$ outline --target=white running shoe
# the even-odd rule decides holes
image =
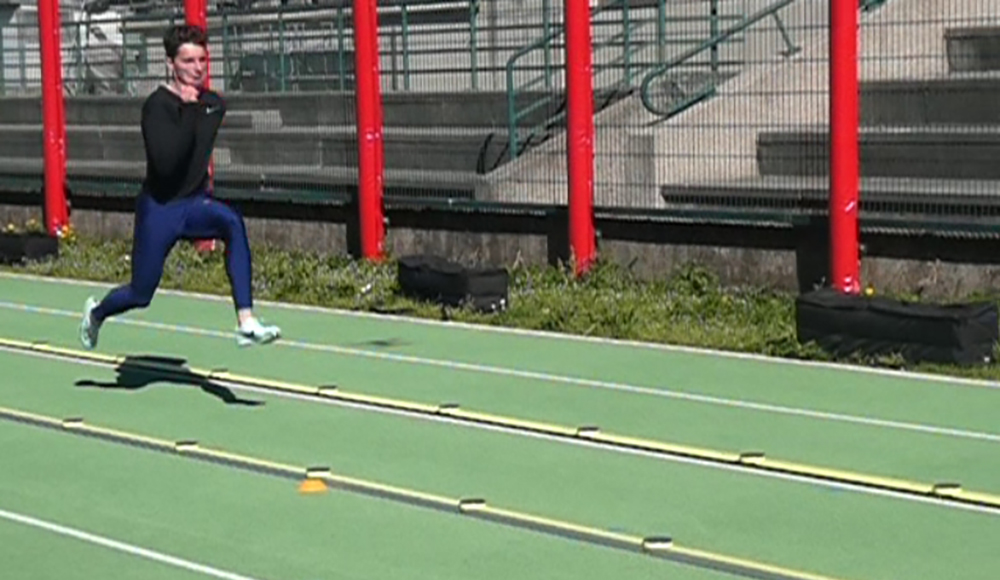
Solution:
[[[280,328],[273,325],[262,325],[255,317],[251,317],[245,322],[237,328],[237,342],[240,347],[250,346],[256,344],[268,344],[279,338],[281,334]]]
[[[93,297],[89,297],[85,303],[83,316],[80,327],[80,339],[85,349],[90,350],[94,349],[97,345],[100,328],[101,325],[93,320],[92,312],[98,306],[99,302]]]

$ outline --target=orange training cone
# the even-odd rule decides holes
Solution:
[[[300,493],[307,494],[313,494],[326,492],[328,488],[325,482],[320,479],[312,478],[307,478],[301,482],[299,489]]]

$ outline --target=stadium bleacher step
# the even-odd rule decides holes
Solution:
[[[438,127],[445,126],[508,127],[508,97],[506,91],[449,91],[445,92],[388,92],[383,95],[383,122],[386,127]],[[352,92],[295,92],[264,94],[226,94],[227,108],[227,122],[241,127],[251,121],[255,127],[306,127],[356,124],[356,102]],[[76,96],[66,98],[66,125],[140,125],[143,97],[92,96]],[[42,113],[38,95],[25,97],[4,96],[0,108],[0,125],[28,124],[41,125]],[[561,92],[542,92],[526,91],[518,94],[515,101],[518,108],[551,97],[551,104],[519,119],[520,126],[534,126],[560,110],[565,105]],[[596,95],[595,100],[604,102],[606,95]]]
[[[383,131],[385,168],[402,169],[484,172],[497,160],[503,158],[508,143],[506,130],[486,128],[433,127],[386,127]],[[357,129],[354,125],[304,128],[285,128],[264,133],[254,130],[232,130],[220,134],[217,147],[229,149],[232,163],[250,165],[311,165],[327,167],[357,166]]]
[[[131,97],[103,96],[98,97],[84,96],[86,97],[67,97],[66,102],[66,126],[140,126],[142,100]],[[41,125],[43,121],[40,101],[38,97],[22,97],[4,96],[0,102],[0,125]],[[279,109],[237,107],[228,111],[223,123],[224,127],[255,128],[273,128],[281,126],[282,121]]]
[[[867,177],[905,177],[984,180],[1000,179],[1000,126],[925,126],[896,126],[862,127],[860,134],[861,174]],[[773,132],[761,132],[758,136],[757,156],[759,172],[763,175],[826,175],[829,169],[829,134],[825,126]]]
[[[963,180],[871,177],[860,179],[859,198],[862,214],[903,221],[912,218],[959,219],[965,222],[981,220],[1000,225],[1000,180]],[[661,186],[660,193],[666,207],[691,211],[729,210],[750,218],[755,214],[772,214],[780,212],[802,215],[824,215],[829,208],[830,179],[823,177],[782,176],[761,176],[713,184],[670,184]]]
[[[282,119],[279,111],[275,110],[235,110],[227,112],[224,118],[222,125],[222,129],[238,129],[271,130],[282,128]]]
[[[357,128],[352,125],[335,126],[300,127],[265,130],[254,128],[228,128],[221,130],[217,142],[218,162],[222,164],[311,166],[318,167],[357,167]],[[384,134],[385,168],[485,173],[505,158],[508,142],[506,130],[489,128],[433,127],[385,127]],[[96,160],[130,162],[144,161],[145,157],[140,128],[132,126],[89,126],[75,125],[67,127],[67,151],[69,159],[84,161]],[[0,158],[9,157],[42,156],[42,127],[38,125],[0,125],[4,138],[0,143]]]
[[[1000,72],[1000,26],[975,26],[950,28],[945,31],[945,42],[949,68],[949,72],[991,71]]]
[[[861,123],[866,126],[887,125],[891,126],[912,125],[1000,125],[1000,75],[972,73],[945,78],[864,82],[862,89]]]
[[[292,200],[313,200],[349,194],[357,188],[358,176],[356,167],[327,167],[280,165],[250,165],[228,164],[215,166],[215,184],[231,196],[235,188],[246,192],[239,196],[265,200],[283,199]],[[386,197],[475,199],[478,193],[489,187],[486,178],[471,172],[409,170],[405,169],[386,169],[384,173],[384,193]],[[118,195],[130,197],[135,195],[145,174],[145,163],[97,160],[69,159],[67,163],[67,178],[76,193],[95,195]],[[0,179],[6,191],[17,190],[12,184],[20,184],[25,191],[36,191],[42,185],[43,161],[40,157],[23,158],[0,157]]]

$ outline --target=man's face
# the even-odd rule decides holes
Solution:
[[[197,87],[201,87],[204,83],[207,70],[207,51],[199,45],[187,43],[180,46],[177,55],[172,61],[174,76],[180,84]]]

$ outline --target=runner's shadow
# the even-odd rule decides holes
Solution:
[[[357,347],[392,348],[411,345],[412,343],[402,339],[396,338],[388,338],[384,339],[372,339],[348,344],[347,346]]]
[[[186,360],[173,358],[150,356],[130,356],[116,368],[117,378],[116,382],[105,382],[83,379],[76,381],[75,386],[135,391],[157,383],[164,383],[196,387],[228,404],[251,406],[260,406],[263,402],[239,398],[229,389],[202,377],[194,374],[185,368]],[[150,368],[151,364],[160,368]]]

